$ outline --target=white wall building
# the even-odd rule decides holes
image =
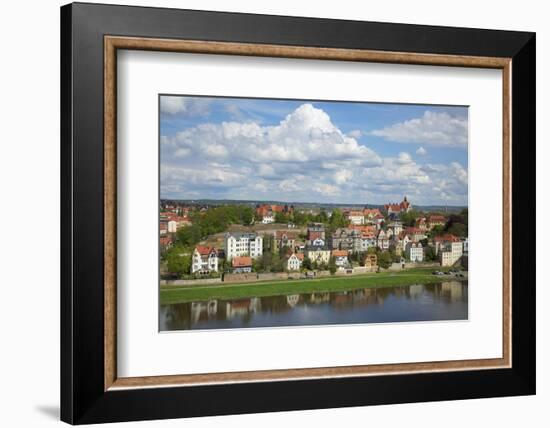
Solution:
[[[361,225],[365,224],[365,219],[364,215],[362,211],[350,211],[347,216],[351,224],[356,225]]]
[[[225,236],[225,246],[226,258],[229,260],[237,256],[249,256],[253,258],[261,257],[263,250],[263,238],[254,233],[227,233]]]
[[[288,258],[287,263],[287,270],[292,271],[296,271],[300,270],[303,258],[303,254],[293,254]]]
[[[218,272],[218,255],[216,249],[212,247],[196,246],[192,256],[192,260],[191,273],[203,273]]]
[[[170,233],[175,233],[177,232],[178,224],[175,220],[171,220],[167,222],[167,231]]]
[[[275,222],[275,218],[273,214],[271,213],[268,214],[263,216],[262,220],[262,224],[270,224]]]
[[[424,257],[424,253],[422,245],[420,242],[409,242],[406,247],[406,255],[408,259],[412,262],[422,262]]]

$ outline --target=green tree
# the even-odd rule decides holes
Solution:
[[[447,230],[447,232],[451,234],[459,237],[463,237],[467,236],[467,228],[465,224],[461,223],[453,223]]]
[[[387,251],[382,251],[378,253],[378,264],[381,268],[386,269],[390,267],[393,261],[392,258],[391,254]]]
[[[167,251],[166,256],[167,268],[170,273],[179,275],[179,276],[191,273],[190,272],[191,264],[191,256],[185,253],[185,250],[181,247],[174,246]]]
[[[192,247],[200,241],[202,237],[201,230],[199,226],[195,224],[189,226],[185,226],[177,230],[176,235],[176,240],[181,246],[188,247]]]
[[[288,223],[288,216],[280,212],[276,212],[275,217],[275,222],[278,223]]]
[[[310,270],[312,269],[312,262],[310,258],[304,257],[304,259],[302,263],[302,267],[305,269]]]
[[[334,229],[339,228],[347,226],[349,222],[345,219],[344,215],[340,209],[335,208],[332,212],[329,222],[329,224],[333,230]]]
[[[437,260],[437,256],[435,252],[435,248],[432,246],[428,246],[424,247],[424,257],[426,261],[435,261]]]
[[[420,216],[419,212],[415,210],[412,210],[408,212],[403,212],[400,214],[400,218],[403,223],[403,225],[407,227],[411,227],[415,225],[415,223],[416,219]]]
[[[328,266],[329,272],[330,270],[331,275],[333,275],[336,273],[337,269],[335,257],[333,257],[331,256],[329,260]]]

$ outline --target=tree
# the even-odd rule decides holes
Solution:
[[[382,251],[378,253],[378,264],[381,268],[386,269],[390,267],[392,263],[392,258],[391,254],[387,251]]]
[[[419,211],[412,210],[408,212],[403,212],[400,214],[400,218],[403,223],[404,226],[406,226],[410,227],[415,226],[415,222],[416,220],[420,215]]]
[[[199,226],[195,224],[189,226],[185,226],[177,230],[176,235],[176,241],[182,246],[187,247],[191,247],[198,243],[202,239],[201,231]]]
[[[336,273],[337,269],[335,257],[331,256],[329,260],[328,268],[331,274],[332,275],[334,275]]]
[[[345,218],[341,210],[335,208],[332,212],[329,223],[332,229],[340,228],[343,227],[347,226],[348,222]]]
[[[435,248],[432,246],[428,246],[424,247],[424,257],[426,261],[435,261],[437,260],[437,256],[435,252]]]
[[[435,225],[432,229],[431,232],[431,236],[439,236],[444,234],[445,232],[445,230],[443,226],[439,225]]]
[[[288,223],[288,216],[280,212],[276,212],[275,217],[275,222],[278,223]]]
[[[459,237],[463,237],[467,236],[467,228],[465,224],[459,223],[453,223],[447,230],[447,232],[451,234]]]
[[[305,269],[310,270],[312,269],[312,263],[310,258],[304,257],[304,259],[302,263],[302,267]]]
[[[190,272],[191,266],[191,256],[184,253],[185,250],[181,247],[176,246],[171,248],[167,251],[166,256],[167,268],[170,273],[179,275],[179,276],[191,273]]]

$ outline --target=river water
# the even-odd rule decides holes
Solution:
[[[434,284],[401,286],[396,287],[359,289],[334,292],[297,294],[278,296],[258,297],[234,300],[213,300],[200,302],[160,305],[160,331],[180,330],[240,328],[346,324],[379,323],[468,319],[468,282],[448,281]]]

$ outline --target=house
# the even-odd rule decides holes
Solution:
[[[308,245],[315,246],[325,246],[325,242],[323,239],[319,238],[318,238],[311,241],[307,241],[308,243]]]
[[[274,217],[277,212],[283,214],[288,215],[294,212],[294,206],[290,205],[262,204],[258,204],[255,209],[256,215],[263,218],[265,216],[269,214]]]
[[[406,227],[404,231],[406,234],[410,236],[411,240],[415,241],[419,241],[427,238],[427,236],[425,232],[418,228],[414,227]]]
[[[364,211],[351,210],[345,213],[346,220],[347,219],[351,224],[356,225],[363,225],[365,222],[365,218],[363,212]]]
[[[376,216],[380,216],[381,214],[380,210],[378,208],[370,209],[366,208],[364,209],[363,210],[363,214],[365,218],[365,222],[372,222],[375,218]]]
[[[377,255],[375,254],[367,254],[364,260],[366,270],[372,272],[376,271],[378,266],[377,263]]]
[[[376,231],[376,226],[372,225],[354,225],[352,224],[348,226],[348,230],[349,229],[357,230],[363,234],[374,234]]]
[[[344,267],[348,266],[349,262],[348,261],[348,252],[345,250],[332,250],[332,254],[331,254],[335,261],[336,266],[340,267]]]
[[[412,262],[422,262],[424,259],[424,252],[422,244],[419,242],[414,242],[414,241],[408,243],[405,248],[406,248],[406,257]]]
[[[252,258],[249,256],[237,256],[232,259],[232,269],[233,273],[250,273],[252,270]]]
[[[167,233],[167,223],[165,220],[163,223],[162,219],[159,224],[159,232],[161,236],[166,235]]]
[[[384,207],[385,212],[386,210],[387,215],[393,214],[408,213],[412,208],[412,204],[408,201],[406,196],[405,196],[402,202],[398,203],[399,204],[393,203],[385,204]]]
[[[206,274],[218,271],[218,255],[216,249],[212,247],[197,245],[193,251],[192,260],[191,272],[193,273]]]
[[[270,224],[275,222],[275,218],[272,212],[269,213],[263,216],[262,220],[262,224]]]
[[[301,267],[304,258],[304,254],[300,253],[292,253],[287,259],[287,270],[290,271],[299,271]]]
[[[381,250],[385,250],[389,249],[389,239],[387,234],[384,230],[380,230],[378,233],[377,238],[377,245]]]
[[[463,243],[460,239],[455,236],[451,234],[447,234],[442,236],[437,236],[433,239],[434,243],[435,252],[439,257],[440,262],[442,266],[451,266],[455,264],[461,258],[463,254]]]
[[[226,233],[225,238],[225,252],[227,260],[239,256],[249,256],[253,258],[256,258],[261,256],[263,252],[263,238],[255,233]]]
[[[275,248],[281,249],[284,247],[288,247],[293,248],[295,244],[297,236],[295,232],[281,231],[276,231],[273,235],[273,240]]]
[[[416,227],[422,231],[424,232],[428,230],[427,221],[425,217],[418,217],[415,221],[415,227]]]
[[[308,241],[313,241],[317,239],[325,240],[325,229],[323,224],[321,223],[313,223],[308,225],[307,231],[307,235],[306,237]]]
[[[394,234],[394,236],[390,243],[390,248],[392,248],[398,256],[402,255],[405,251],[408,243],[412,241],[412,240],[409,235],[403,232],[396,236]]]
[[[306,247],[305,251],[306,257],[310,259],[313,262],[319,264],[323,264],[321,263],[327,264],[329,263],[331,254],[331,250],[326,247],[313,246],[311,247]]]
[[[377,242],[376,235],[373,233],[363,233],[361,236],[361,251],[365,252],[366,251],[370,248],[372,247],[376,247],[377,246]]]
[[[391,222],[388,224],[387,228],[389,232],[391,229],[392,235],[399,235],[403,230],[403,224],[401,221],[395,220]]]
[[[160,249],[161,251],[165,251],[171,247],[173,242],[172,240],[172,236],[170,235],[166,236],[161,236],[160,239]]]
[[[380,230],[381,229],[384,222],[385,222],[385,217],[381,214],[377,214],[373,219],[375,225],[378,230]]]
[[[328,237],[327,242],[329,248],[334,249],[339,249],[352,251],[357,252],[361,251],[362,247],[362,243],[361,234],[358,230],[345,228],[338,228]]]
[[[174,219],[170,219],[167,223],[167,229],[168,233],[176,233],[178,228],[178,224],[176,220]]]
[[[426,222],[427,230],[431,230],[436,226],[441,226],[441,227],[445,226],[446,222],[447,221],[445,216],[441,215],[429,215],[427,218]]]

